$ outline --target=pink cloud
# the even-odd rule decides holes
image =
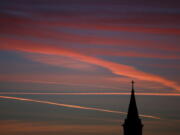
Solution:
[[[170,53],[172,54],[156,53],[143,52],[133,51],[127,51],[121,50],[119,49],[118,51],[114,50],[107,49],[101,50],[103,49],[90,49],[88,50],[83,50],[83,52],[87,52],[89,54],[97,55],[112,56],[118,56],[129,57],[150,58],[168,59],[180,59],[180,55],[174,54]]]
[[[38,22],[41,24],[49,26],[51,25],[52,26],[65,27],[72,28],[85,29],[89,29],[110,31],[114,31],[129,32],[145,33],[150,34],[167,34],[180,35],[180,29],[176,28],[168,28],[152,27],[136,26],[116,26],[104,24],[91,23],[91,24],[76,22],[78,23],[61,22]]]
[[[34,54],[32,55],[24,55],[25,57],[34,61],[35,61],[46,64],[59,67],[63,67],[72,69],[81,70],[90,71],[94,71],[96,70],[95,66],[92,65],[84,62],[78,61],[80,60],[75,60],[71,58],[64,56],[50,55],[46,55]]]
[[[98,24],[90,23],[92,24],[75,22],[74,23],[68,22],[48,22],[34,21],[29,19],[25,19],[18,17],[12,17],[14,16],[7,17],[5,16],[0,23],[2,23],[2,25],[0,33],[5,34],[11,34],[16,36],[25,37],[31,37],[55,40],[59,42],[76,43],[82,44],[84,46],[87,44],[106,46],[115,46],[124,47],[124,46],[141,48],[150,49],[155,49],[162,50],[179,52],[180,50],[179,46],[175,43],[171,42],[165,42],[154,40],[146,40],[142,39],[138,40],[134,38],[129,39],[125,38],[117,37],[119,38],[103,36],[84,35],[80,35],[52,30],[51,28],[60,28],[62,27],[84,29],[90,30],[88,29],[94,30],[119,31],[138,32],[153,33],[168,34],[166,33],[172,34],[172,33],[176,34],[180,33],[180,30],[176,28],[145,28],[138,26],[131,26],[127,27],[123,26],[117,26],[101,24],[96,23]],[[169,57],[167,58],[172,58],[172,56],[167,55],[167,57],[164,53],[164,58]],[[155,55],[158,59],[159,57],[163,58],[162,56]],[[146,55],[146,57],[152,57],[152,55]],[[26,24],[25,26],[22,24]],[[8,25],[11,24],[10,26]]]
[[[89,75],[71,74],[58,74],[60,73],[52,74],[43,73],[39,74],[32,73],[28,74],[3,74],[0,75],[0,82],[11,82],[30,83],[49,85],[50,84],[54,86],[62,85],[69,86],[73,86],[74,88],[85,87],[88,89],[92,89],[91,91],[99,89],[104,89],[119,90],[123,89],[119,82],[114,81],[111,76],[99,75]],[[129,79],[121,77],[119,77],[118,80],[125,83],[129,83]],[[58,90],[62,90],[60,87]],[[25,88],[23,89],[29,89],[27,88],[29,87]],[[86,89],[83,91],[87,91]]]
[[[18,40],[6,40],[6,42],[2,43],[0,47],[2,49],[13,50],[27,52],[45,54],[52,55],[56,55],[69,57],[77,60],[91,64],[93,64],[107,69],[112,72],[112,73],[117,75],[124,76],[137,79],[155,82],[157,82],[169,87],[173,88],[177,90],[180,90],[180,86],[175,82],[164,78],[157,75],[155,75],[141,71],[132,66],[122,64],[118,63],[112,62],[98,58],[86,55],[82,53],[71,50],[66,49],[50,45],[44,44],[39,44],[31,42],[26,42]]]

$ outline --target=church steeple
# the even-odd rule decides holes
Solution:
[[[132,118],[139,118],[138,113],[138,111],[135,98],[134,85],[134,81],[130,82],[132,83],[132,88],[131,93],[130,104],[129,105],[127,118],[129,119]]]
[[[143,126],[139,117],[138,112],[138,111],[135,98],[134,85],[134,81],[132,81],[132,87],[130,101],[128,111],[127,118],[126,118],[124,123],[123,125],[124,131],[124,135],[142,135],[142,128]]]

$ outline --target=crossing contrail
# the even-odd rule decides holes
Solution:
[[[39,103],[52,105],[64,107],[73,108],[87,110],[91,110],[103,112],[113,113],[120,114],[127,114],[126,112],[116,111],[106,109],[91,107],[80,106],[78,105],[65,104],[54,102],[42,100],[38,100],[25,98],[15,97],[4,96],[0,96],[0,98],[8,99],[17,100],[30,102],[34,102]],[[156,119],[160,119],[159,117],[148,115],[141,115],[143,114],[139,115],[142,117]]]

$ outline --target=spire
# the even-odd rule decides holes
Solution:
[[[135,98],[134,85],[134,81],[132,80],[131,84],[132,82],[132,88],[130,102],[129,106],[128,111],[127,119],[134,119],[139,118],[138,113],[138,111]]]
[[[131,84],[132,82],[132,90],[134,90],[134,83],[136,83],[132,80]]]
[[[123,125],[124,131],[124,135],[142,135],[142,131],[143,125],[141,121],[141,120],[138,115],[138,111],[135,98],[134,85],[134,81],[132,81],[132,88],[130,100],[128,111],[127,118],[126,118],[124,123]]]

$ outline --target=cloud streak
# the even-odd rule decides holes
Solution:
[[[33,26],[25,26],[26,30],[20,28],[18,29],[15,27],[11,29],[4,29],[3,27],[0,33],[4,34],[13,35],[15,35],[21,37],[28,37],[44,39],[49,39],[54,40],[60,42],[73,43],[78,44],[82,46],[87,46],[87,44],[90,44],[95,47],[99,46],[124,47],[132,47],[148,49],[154,49],[167,51],[178,52],[180,51],[180,49],[177,43],[167,42],[162,41],[160,42],[156,40],[146,39],[148,40],[142,39],[138,39],[132,38],[129,41],[129,37],[124,37],[118,36],[118,38],[105,35],[103,36],[97,35],[77,34],[69,32],[65,32],[51,29],[48,27],[52,27],[55,25],[50,25],[49,23],[50,26],[43,28],[36,27],[38,28],[32,30]],[[146,54],[139,52],[139,54],[136,54],[131,52],[135,57],[139,57],[139,55],[142,55],[146,57],[169,58],[174,58],[178,57],[178,55],[172,54],[171,55],[165,54],[157,54],[154,56]],[[128,51],[126,54],[128,55]]]
[[[82,93],[76,92],[78,93],[39,93],[35,92],[37,93],[27,92],[0,92],[0,95],[85,95],[83,96],[90,95],[101,95],[99,96],[104,95],[130,95],[130,93],[124,92],[107,92],[109,93],[105,92],[101,93],[96,92]],[[143,93],[140,92],[136,93],[136,95],[143,96],[180,96],[180,94],[178,93]]]
[[[76,105],[66,104],[59,103],[42,100],[38,100],[25,98],[14,97],[4,96],[0,96],[0,98],[9,99],[24,101],[39,103],[52,105],[64,107],[73,108],[77,109],[90,110],[104,112],[119,114],[127,114],[126,112],[116,111],[105,109],[98,108],[92,107],[88,107]],[[144,115],[140,114],[141,117],[143,117],[155,119],[160,119],[159,117],[148,115]]]
[[[44,25],[48,25],[50,24],[54,26],[65,27],[75,28],[78,29],[88,29],[109,31],[113,31],[130,32],[140,33],[151,34],[165,34],[180,35],[180,29],[176,28],[163,28],[157,27],[151,28],[139,26],[116,26],[100,24],[82,24],[84,23],[79,24],[79,23],[80,22],[76,23],[71,24],[73,23],[61,22],[54,22],[52,23],[41,22],[42,24],[44,23]]]
[[[132,78],[134,78],[147,81],[156,82],[160,83],[164,85],[172,88],[179,91],[180,90],[180,86],[176,84],[176,82],[171,81],[162,77],[148,73],[141,71],[132,66],[122,64],[118,63],[112,62],[98,58],[91,56],[86,55],[82,53],[71,50],[65,49],[61,47],[44,44],[40,44],[32,42],[25,42],[21,40],[6,40],[6,42],[1,45],[0,48],[1,49],[9,50],[24,51],[22,52],[36,53],[52,55],[66,56],[77,60],[91,64],[93,64],[107,69],[116,75],[124,76]]]

